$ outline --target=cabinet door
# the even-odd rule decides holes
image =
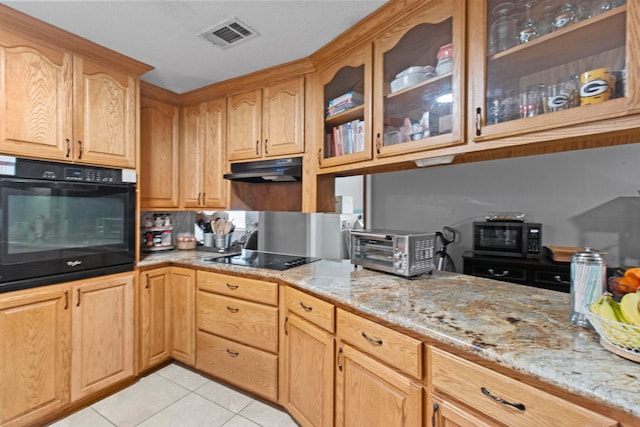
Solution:
[[[234,95],[228,97],[228,137],[227,148],[229,161],[258,158],[262,157],[261,136],[262,90],[259,89]]]
[[[72,117],[72,55],[68,52],[51,49],[20,38],[0,29],[0,142],[3,154],[9,154],[50,159],[71,159]]]
[[[284,348],[285,367],[284,372],[285,383],[283,387],[285,395],[284,405],[298,423],[304,426],[329,427],[333,425],[334,371],[334,339],[332,334],[300,318],[292,313],[288,313],[285,323]]]
[[[375,153],[378,158],[460,144],[464,141],[464,101],[466,92],[464,86],[465,79],[464,70],[465,47],[464,3],[460,0],[433,1],[410,17],[387,31],[374,45],[374,99],[382,102],[374,102],[374,117]],[[417,65],[434,67],[428,70]]]
[[[171,313],[170,317],[172,334],[171,347],[171,354],[173,358],[190,366],[195,366],[195,294],[195,271],[190,269],[174,267],[171,270],[171,284],[170,289]]]
[[[77,282],[72,287],[73,298],[72,323],[72,358],[71,397],[73,401],[96,392],[134,375],[134,274],[121,275]]]
[[[469,32],[474,36],[469,38],[470,100],[468,114],[473,119],[468,121],[468,135],[476,142],[490,142],[497,139],[517,144],[583,136],[637,127],[637,119],[632,116],[640,112],[640,100],[637,95],[637,77],[640,70],[640,39],[634,35],[640,23],[640,5],[637,1],[620,2],[625,4],[592,16],[576,14],[575,8],[568,14],[575,19],[557,19],[554,25],[565,24],[552,32],[545,23],[560,15],[560,9],[569,2],[554,0],[543,2],[504,2],[500,0],[468,1]],[[605,67],[616,73],[618,84],[600,79],[591,85],[581,85],[580,80],[582,74],[588,71]],[[515,23],[518,16],[526,17],[528,13],[539,35],[523,43]],[[626,69],[626,94],[621,80]],[[592,93],[599,93],[598,103],[593,103]],[[527,13],[527,4],[531,5]]]
[[[434,396],[429,394],[428,405],[428,418],[432,427],[496,427],[500,425],[477,415],[467,408],[455,404],[446,399]]]
[[[263,93],[262,133],[265,156],[275,156],[304,153],[304,88],[304,76],[296,78],[265,87]]]
[[[75,159],[84,162],[117,167],[136,168],[135,155],[137,139],[137,77],[76,56],[74,60],[74,133]]]
[[[203,206],[202,195],[204,185],[202,181],[205,155],[204,150],[204,117],[200,104],[194,104],[182,108],[182,121],[181,126],[182,130],[180,160],[180,205],[185,208]]]
[[[4,426],[31,425],[34,421],[63,406],[69,401],[70,347],[71,316],[69,287],[60,285],[12,294],[6,294],[0,297],[0,352],[2,360],[0,367],[0,423]]]
[[[319,86],[317,96],[318,102],[317,109],[322,115],[322,133],[319,137],[321,147],[318,152],[320,167],[331,167],[371,159],[372,155],[371,131],[372,127],[372,121],[371,106],[373,49],[371,44],[366,44],[346,55],[343,60],[328,66],[318,72]],[[355,92],[354,98],[352,102],[347,101],[348,109],[329,110],[330,105],[334,100],[350,92]]]
[[[143,370],[154,366],[170,358],[170,340],[171,324],[169,320],[170,312],[169,302],[171,279],[170,268],[161,268],[140,273],[139,311],[140,315],[140,369]]]
[[[338,349],[337,362],[336,389],[336,427],[392,427],[396,426],[409,427],[420,425],[422,418],[421,385],[345,344],[341,344]]]
[[[226,161],[226,99],[219,99],[203,103],[204,130],[203,147],[204,158],[200,159],[203,164],[203,177],[202,181],[204,185],[202,198],[205,207],[212,208],[224,208],[226,205],[226,194],[227,182],[223,177]]]
[[[148,98],[141,98],[140,123],[140,150],[144,157],[140,163],[140,200],[142,208],[177,208],[179,203],[179,110],[177,106],[172,105]]]
[[[219,99],[199,104],[191,105],[183,108],[182,119],[182,133],[180,163],[180,190],[181,206],[186,208],[193,207],[206,207],[217,208],[226,206],[226,191],[227,185],[222,176],[226,158],[226,99]]]

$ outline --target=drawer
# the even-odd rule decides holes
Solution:
[[[431,381],[435,389],[452,396],[463,403],[500,422],[510,426],[556,425],[569,426],[618,426],[617,422],[523,383],[430,346],[428,358],[431,364]]]
[[[351,344],[359,349],[418,379],[422,378],[422,346],[420,341],[346,311],[337,309],[336,326],[338,338]]]
[[[526,283],[527,277],[527,269],[523,267],[519,267],[511,265],[491,264],[473,264],[471,267],[471,274],[475,276],[490,278],[495,280],[512,281]]]
[[[290,287],[285,288],[285,305],[287,310],[294,313],[308,321],[332,333],[335,331],[335,309],[333,305],[320,299]]]
[[[542,285],[567,292],[570,292],[571,275],[569,267],[565,270],[567,271],[535,269],[532,272],[532,285]]]
[[[277,401],[277,374],[278,356],[243,345],[199,330],[197,336],[197,353],[196,368],[201,371],[214,376],[237,386],[247,391],[269,399],[273,401]]]
[[[266,304],[274,305],[278,305],[278,287],[277,283],[263,281],[240,277],[226,275],[204,271],[197,271],[197,285],[198,289],[209,291],[229,296]]]
[[[199,330],[210,332],[251,346],[276,353],[278,349],[278,308],[210,293],[198,291],[197,298],[197,312],[196,323]]]

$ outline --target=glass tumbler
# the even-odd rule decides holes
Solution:
[[[514,3],[510,2],[504,2],[497,5],[493,10],[493,15],[497,17],[491,25],[489,37],[489,55],[494,54],[510,48],[516,45],[518,39],[517,34],[517,21],[508,14],[514,10]]]

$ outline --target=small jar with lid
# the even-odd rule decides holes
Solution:
[[[606,262],[599,252],[587,247],[582,251],[575,252],[572,256],[571,261],[571,305],[572,313],[569,320],[573,324],[584,327],[591,327],[590,323],[586,315],[585,310],[586,305],[596,301],[599,297],[606,289]]]

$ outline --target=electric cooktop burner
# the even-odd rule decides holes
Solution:
[[[211,258],[205,259],[208,261],[234,265],[268,269],[281,271],[320,260],[320,258],[291,255],[268,252],[264,252],[244,249],[242,253],[223,257]]]

